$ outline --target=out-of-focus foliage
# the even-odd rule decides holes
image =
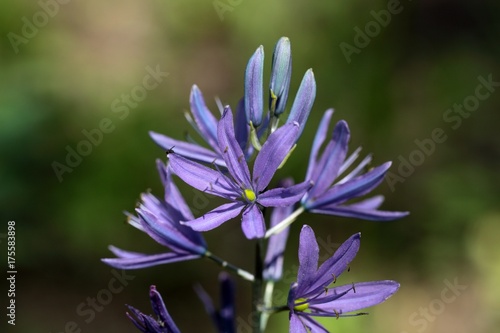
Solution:
[[[131,250],[156,252],[161,247],[125,223],[124,210],[133,211],[140,192],[149,190],[160,196],[162,191],[153,160],[166,156],[148,137],[149,129],[181,138],[190,130],[183,116],[192,83],[198,84],[213,111],[217,112],[215,98],[234,106],[242,95],[245,64],[260,43],[265,47],[267,81],[273,47],[280,36],[288,36],[292,42],[293,68],[290,95],[292,99],[306,69],[313,67],[318,87],[317,98],[309,122],[296,150],[283,170],[301,179],[316,126],[325,108],[335,107],[335,119],[347,119],[352,129],[352,149],[362,144],[365,152],[373,152],[376,165],[393,159],[392,173],[402,178],[383,183],[378,191],[386,196],[386,209],[412,211],[407,219],[383,224],[310,215],[298,220],[314,227],[316,234],[339,244],[354,232],[362,231],[363,239],[360,254],[340,283],[387,278],[401,281],[401,291],[388,302],[370,311],[370,316],[326,321],[332,331],[411,332],[495,332],[500,320],[499,257],[495,238],[498,234],[500,187],[499,85],[478,89],[482,78],[500,82],[500,16],[500,6],[497,2],[417,1],[382,1],[226,1],[68,1],[43,0],[2,3],[0,7],[0,171],[1,233],[6,233],[6,221],[16,220],[18,280],[16,294],[18,305],[16,332],[63,332],[68,322],[74,322],[84,332],[136,332],[124,315],[125,303],[148,310],[148,285],[156,284],[180,329],[192,333],[211,324],[191,288],[198,279],[207,290],[216,292],[218,267],[199,261],[129,272],[134,278],[106,304],[91,308],[88,298],[104,299],[113,271],[98,260],[111,255],[106,248],[110,243]],[[251,270],[253,259],[253,245],[242,238],[237,220],[205,235],[213,252]],[[293,228],[290,239],[287,280],[276,287],[284,293],[296,272],[296,246],[299,228]],[[244,323],[250,311],[250,285],[240,281],[237,288],[238,307]],[[446,304],[441,292],[455,279],[468,287]],[[145,77],[153,70],[165,72],[156,88],[141,90]],[[287,315],[282,313],[269,321],[273,332],[287,332]],[[68,166],[67,153],[74,148],[88,155]],[[466,116],[446,110],[470,102]],[[59,178],[54,171],[54,161],[70,167]],[[347,60],[340,45],[358,48]],[[435,130],[441,129],[441,143],[429,144]],[[188,199],[196,193],[179,183]],[[389,7],[398,12],[387,17],[380,13]],[[86,133],[94,133],[94,143],[86,144]],[[488,96],[473,104],[477,91]],[[430,318],[421,314],[421,309],[429,308]],[[210,198],[206,210],[219,201]],[[369,28],[367,38],[356,36]]]

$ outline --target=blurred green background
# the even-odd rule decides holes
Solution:
[[[402,289],[389,301],[369,311],[368,317],[323,320],[333,332],[496,332],[500,324],[500,248],[497,241],[500,236],[500,138],[498,134],[500,98],[499,84],[486,87],[478,77],[500,83],[500,5],[494,1],[469,2],[447,1],[321,1],[311,2],[227,0],[205,1],[65,1],[42,0],[0,4],[0,109],[1,249],[5,259],[7,220],[16,221],[17,242],[16,327],[4,325],[9,332],[137,332],[124,314],[127,303],[151,314],[147,286],[155,283],[182,332],[209,332],[211,325],[191,286],[199,281],[218,302],[217,267],[210,262],[196,261],[129,272],[133,279],[105,305],[89,312],[88,298],[103,297],[113,274],[99,259],[112,256],[106,247],[111,244],[133,251],[159,252],[164,249],[140,232],[125,224],[124,210],[132,211],[142,191],[163,194],[154,161],[166,155],[148,136],[149,129],[181,139],[189,128],[182,113],[189,108],[189,90],[195,82],[202,90],[210,108],[216,112],[215,98],[234,106],[243,93],[245,63],[259,45],[264,45],[266,56],[265,79],[268,83],[272,50],[279,37],[288,36],[292,42],[293,70],[290,94],[292,99],[307,68],[314,68],[318,94],[309,121],[296,151],[280,175],[292,173],[298,181],[303,177],[314,132],[325,109],[335,107],[335,120],[346,119],[352,130],[351,151],[362,144],[365,154],[373,151],[375,164],[393,160],[391,181],[385,182],[375,191],[386,196],[385,210],[411,210],[411,216],[397,222],[379,223],[306,215],[293,226],[287,258],[288,279],[276,287],[285,293],[295,274],[299,223],[310,223],[318,236],[339,243],[358,230],[363,234],[361,252],[339,283],[380,279],[400,280]],[[237,220],[205,235],[212,252],[250,270],[253,262],[253,243],[244,240]],[[157,87],[127,107],[120,99],[141,85],[149,67],[168,73]],[[89,153],[58,177],[54,171],[54,162],[64,164],[69,150],[79,146]],[[237,281],[238,313],[246,319],[250,311],[250,285],[243,281]],[[416,142],[427,142],[437,128],[447,137],[424,155]],[[96,145],[82,147],[85,134],[103,125],[108,129]],[[271,318],[269,332],[287,332],[287,313]],[[465,289],[449,293],[447,283],[463,285]],[[189,201],[194,191],[180,186]],[[452,109],[466,102],[462,115]],[[388,8],[394,12],[388,17],[379,12]]]

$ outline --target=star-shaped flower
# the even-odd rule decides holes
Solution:
[[[363,170],[371,161],[371,155],[367,156],[361,163],[345,176],[340,177],[355,161],[359,155],[360,147],[347,159],[348,144],[350,137],[349,125],[342,120],[337,123],[330,140],[319,157],[319,151],[325,140],[333,110],[328,110],[323,117],[315,137],[310,155],[309,165],[305,179],[311,180],[314,184],[301,201],[304,208],[309,212],[379,221],[385,221],[397,219],[406,216],[409,212],[394,212],[377,210],[384,200],[383,196],[377,196],[354,203],[348,204],[348,200],[360,197],[370,192],[382,182],[392,162],[387,162],[363,174]]]
[[[140,230],[146,233],[158,243],[171,249],[171,252],[156,254],[146,254],[122,250],[110,245],[110,250],[119,258],[107,258],[101,260],[111,266],[121,269],[136,269],[175,262],[200,258],[206,253],[207,246],[201,234],[184,225],[180,224],[180,221],[187,220],[194,218],[184,199],[172,180],[171,169],[158,160],[157,165],[165,190],[164,200],[159,199],[147,192],[141,195],[142,202],[137,210],[138,217],[130,216],[129,223]]]
[[[360,234],[355,234],[340,246],[335,253],[318,268],[319,248],[313,230],[305,224],[301,229],[298,254],[299,258],[299,267],[297,281],[291,285],[288,297],[288,307],[290,311],[290,333],[317,333],[329,332],[311,317],[334,317],[339,318],[349,312],[360,310],[383,302],[397,291],[400,285],[396,282],[390,280],[356,283],[337,287],[328,288],[330,284],[335,283],[337,279],[355,257],[359,249],[360,241]]]
[[[286,188],[282,187],[266,190],[273,176],[280,165],[288,155],[297,138],[299,127],[298,123],[285,124],[269,136],[256,158],[253,168],[253,175],[251,176],[242,150],[235,137],[231,109],[227,106],[217,128],[218,144],[228,171],[227,175],[220,170],[215,170],[181,156],[174,152],[168,154],[170,165],[175,173],[188,184],[201,191],[228,199],[230,203],[224,204],[196,219],[184,223],[197,231],[205,231],[213,229],[232,218],[237,217],[242,211],[242,230],[248,239],[263,237],[266,229],[263,216],[259,206],[270,207],[284,207],[297,203],[311,185],[308,181]]]

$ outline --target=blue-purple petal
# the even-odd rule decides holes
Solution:
[[[381,281],[354,283],[354,288],[352,291],[353,285],[349,285],[341,286],[329,289],[326,295],[330,293],[342,293],[348,290],[350,290],[346,295],[332,301],[314,305],[314,309],[319,309],[325,312],[329,312],[333,315],[335,315],[334,310],[341,314],[356,311],[382,303],[395,293],[399,289],[399,284],[398,282],[387,280]]]
[[[219,123],[218,130],[218,134],[219,146],[226,165],[237,184],[245,189],[251,189],[250,175],[245,156],[235,137],[233,118],[230,107],[226,107]]]
[[[262,123],[263,109],[263,81],[264,51],[261,45],[252,56],[249,61],[246,69],[245,80],[245,109],[248,121],[253,123],[254,127],[258,127]]]
[[[202,162],[207,163],[214,163],[221,166],[225,166],[224,160],[216,153],[208,149],[195,144],[173,139],[169,137],[162,134],[157,133],[150,131],[149,133],[152,139],[161,147],[168,152],[171,148],[178,154],[182,156]]]
[[[387,162],[360,176],[345,183],[334,186],[327,191],[311,203],[307,202],[305,206],[308,209],[320,208],[324,205],[334,203],[340,203],[352,198],[355,198],[363,195],[369,192],[379,185],[383,181],[385,173],[389,168],[392,162]]]
[[[130,257],[112,258],[105,258],[101,259],[101,261],[112,267],[119,269],[127,269],[125,270],[140,269],[164,264],[168,264],[176,262],[197,259],[202,256],[198,254],[185,253],[169,252],[168,253],[152,254],[144,254],[141,256]]]
[[[319,249],[314,232],[308,225],[304,225],[301,230],[300,234],[298,255],[299,257],[299,266],[297,280],[298,287],[297,288],[298,297],[302,297],[302,291],[307,290],[307,288],[315,282],[315,277],[319,255]]]
[[[241,211],[245,206],[242,202],[233,202],[224,204],[210,211],[198,218],[188,221],[182,223],[188,226],[197,231],[206,231],[211,230],[219,226],[225,222],[239,215]]]
[[[299,289],[300,297],[308,297],[312,295],[316,295],[320,293],[338,277],[343,271],[347,269],[350,263],[355,257],[359,249],[360,243],[360,234],[358,233],[353,235],[348,239],[335,251],[334,255],[325,261],[319,268],[317,272],[315,272],[314,281],[307,289]]]
[[[374,210],[367,210],[359,209],[349,206],[345,206],[334,204],[322,206],[318,209],[312,209],[310,213],[315,213],[319,214],[339,216],[344,217],[361,219],[371,221],[390,221],[401,218],[407,216],[409,212],[390,211]]]
[[[300,124],[299,133],[298,137],[302,132],[314,102],[316,93],[316,84],[313,72],[310,68],[305,74],[302,81],[293,104],[288,118],[286,123],[291,123],[296,122]]]
[[[172,176],[172,172],[171,168],[164,164],[164,162],[157,158],[157,168],[159,172],[164,188],[164,198],[168,212],[170,213],[173,220],[183,220],[195,218],[194,217],[189,207],[186,203],[182,195],[173,181]]]
[[[264,192],[259,195],[257,200],[262,206],[269,207],[284,207],[292,205],[299,201],[311,186],[311,183],[306,181],[289,187],[281,187],[269,190]]]
[[[308,333],[307,329],[306,328],[302,322],[301,318],[295,313],[291,313],[290,316],[290,325],[289,332],[292,333]]]
[[[242,215],[242,220],[241,224],[243,232],[247,239],[251,239],[260,238],[264,237],[266,229],[264,219],[262,213],[256,204],[251,205],[247,206]]]
[[[169,331],[173,333],[180,333],[173,320],[168,312],[161,296],[156,289],[156,288],[153,284],[150,288],[150,297],[153,310],[158,316],[160,321],[164,324],[165,327],[169,328],[168,332]]]
[[[254,189],[258,192],[263,191],[268,185],[275,173],[277,169],[289,153],[297,138],[299,126],[297,123],[289,123],[281,127],[270,135],[256,158],[253,170],[253,177]]]
[[[170,162],[170,166],[176,175],[181,178],[184,182],[201,191],[229,199],[237,199],[240,195],[239,191],[237,192],[232,181],[228,179],[225,175],[218,171],[209,168],[196,162],[185,158],[175,153],[170,153],[168,156]]]
[[[206,105],[202,94],[198,87],[194,84],[191,91],[190,99],[191,111],[192,113],[200,134],[216,152],[218,148],[217,141],[217,120],[210,111]]]
[[[305,180],[310,180],[318,177],[314,173],[315,170],[317,174],[317,169],[316,165],[318,161],[318,154],[320,149],[326,138],[330,121],[334,111],[333,109],[328,109],[323,116],[315,136],[311,150],[308,167]]]
[[[178,221],[174,224],[166,222],[159,216],[157,216],[146,210],[139,208],[137,210],[141,224],[148,235],[160,244],[170,248],[175,251],[183,251],[200,254],[204,254],[206,250],[206,246],[204,242],[200,244],[194,241],[178,229],[186,228],[178,223]]]
[[[319,161],[316,165],[316,169],[313,173],[312,181],[314,181],[314,185],[308,193],[308,198],[317,198],[327,190],[332,184],[334,180],[338,175],[338,173],[346,156],[348,143],[350,135],[348,126],[345,121],[339,121],[336,125],[332,137]]]

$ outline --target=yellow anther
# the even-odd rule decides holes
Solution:
[[[245,189],[243,195],[244,199],[249,200],[247,201],[254,202],[256,199],[256,195],[254,191],[250,189]]]
[[[306,301],[308,300],[304,298],[300,298],[294,301],[295,304],[299,304],[299,305],[294,306],[294,310],[299,311],[304,311],[308,309],[309,307],[309,305]]]

